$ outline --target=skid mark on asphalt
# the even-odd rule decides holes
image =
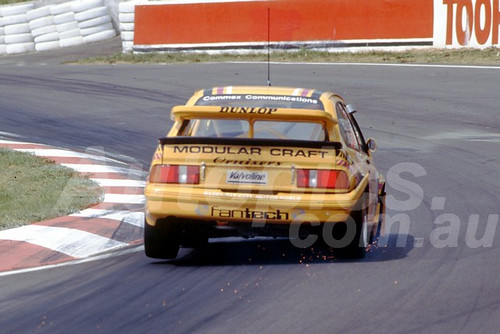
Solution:
[[[143,210],[144,202],[145,173],[139,169],[106,157],[56,148],[39,144],[0,140],[0,146],[48,158],[60,164],[73,169],[97,182],[105,192],[103,201],[95,206],[70,215],[7,230],[0,231],[0,272],[50,265],[91,257],[101,253],[122,248],[141,243],[142,239],[144,216]]]

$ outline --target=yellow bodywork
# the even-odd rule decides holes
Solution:
[[[198,184],[177,184],[148,182],[145,189],[146,203],[146,223],[153,227],[159,219],[169,217],[221,224],[239,223],[284,225],[297,222],[324,223],[346,221],[353,210],[359,209],[363,205],[367,207],[370,227],[379,222],[380,204],[379,198],[383,193],[383,179],[371,165],[359,160],[359,153],[345,146],[339,131],[335,103],[345,103],[341,97],[332,93],[322,93],[312,90],[276,87],[220,87],[210,90],[201,90],[195,93],[184,106],[177,106],[172,109],[171,117],[174,122],[163,143],[159,144],[151,163],[152,168],[157,165],[177,165],[200,166],[200,180]],[[259,121],[311,122],[323,125],[328,140],[308,146],[304,141],[296,145],[278,140],[245,142],[245,138],[254,138],[253,124]],[[233,141],[224,139],[205,142],[205,138],[186,141],[182,134],[187,122],[202,119],[246,120],[249,125],[248,132]],[[249,107],[217,105],[196,105],[201,99],[234,96],[282,96],[292,101],[299,95],[302,100],[311,99],[323,105],[321,109],[270,107],[261,106]],[[339,170],[348,175],[348,189],[333,189],[305,188],[297,186],[297,170]],[[254,172],[265,180],[260,184],[228,183],[229,173]]]

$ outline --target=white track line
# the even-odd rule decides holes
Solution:
[[[102,187],[129,187],[144,188],[146,184],[146,182],[144,181],[127,179],[121,180],[123,179],[107,179],[91,178],[91,180],[95,182],[101,186]]]
[[[22,136],[15,134],[7,132],[4,132],[0,131],[0,136],[6,136],[18,138],[21,138]],[[0,143],[11,143],[14,141],[6,140],[1,140],[0,138]]]
[[[0,139],[0,144],[4,144],[25,145],[23,144],[30,145],[40,145],[38,144],[28,142],[20,141],[4,140]],[[1,132],[0,132],[1,135],[3,133]],[[20,137],[19,135],[18,137]]]
[[[130,175],[139,176],[143,176],[142,171],[132,169],[132,168],[115,167],[113,166],[94,164],[71,164],[63,163],[62,166],[68,167],[82,173],[118,173],[130,176]]]
[[[145,204],[145,196],[143,195],[139,195],[117,194],[108,194],[106,193],[104,197],[103,203],[107,203],[128,204]]]
[[[0,231],[0,239],[27,242],[36,245],[62,253],[75,258],[84,258],[94,254],[122,247],[129,245],[128,244],[83,231],[69,228],[44,226],[38,225],[28,225],[16,228]]]
[[[119,221],[139,227],[143,227],[144,223],[144,213],[142,212],[125,211],[117,210],[107,210],[95,209],[89,208],[91,209],[86,209],[70,215],[70,216],[91,218],[110,219]]]
[[[331,66],[378,66],[401,67],[413,67],[436,68],[442,68],[465,69],[487,69],[500,70],[500,66],[492,66],[470,65],[466,65],[426,64],[407,64],[387,63],[389,64],[381,63],[331,63],[297,62],[270,62],[270,64],[275,65],[303,65],[310,66],[308,65]],[[265,62],[239,61],[232,62],[227,62],[234,64],[264,64]]]
[[[144,246],[140,245],[132,248],[127,248],[123,250],[119,250],[114,252],[101,254],[82,259],[67,262],[63,262],[51,265],[47,265],[38,267],[34,267],[3,272],[0,272],[0,277],[10,276],[12,275],[21,274],[39,271],[48,270],[55,268],[63,267],[72,266],[84,263],[87,263],[120,256],[140,252],[144,252]]]
[[[80,153],[71,151],[69,151],[58,149],[16,149],[14,150],[29,153],[31,153],[38,156],[63,157],[71,157],[86,158],[91,156]]]

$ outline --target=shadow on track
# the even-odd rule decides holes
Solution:
[[[177,260],[152,262],[156,265],[169,264],[177,266],[223,266],[246,265],[274,265],[293,264],[368,262],[390,261],[405,258],[413,248],[414,238],[409,235],[398,235],[392,234],[384,237],[384,244],[380,246],[375,245],[370,248],[364,259],[351,259],[341,258],[336,250],[326,247],[297,248],[287,239],[253,239],[247,240],[231,239],[227,241],[216,240],[209,243],[204,249],[182,249]],[[407,241],[401,246],[401,238]]]

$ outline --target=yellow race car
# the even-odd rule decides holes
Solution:
[[[229,86],[197,91],[185,105],[173,107],[171,114],[174,123],[167,136],[161,139],[153,157],[145,191],[146,198],[144,240],[145,252],[148,257],[167,259],[176,258],[180,246],[195,247],[206,244],[209,238],[233,236],[249,237],[260,236],[287,237],[298,247],[308,247],[318,242],[338,249],[344,256],[363,258],[367,247],[382,231],[385,213],[385,180],[374,166],[372,159],[375,143],[373,139],[365,140],[353,115],[356,110],[337,94],[310,89],[275,87],[247,87]]]

